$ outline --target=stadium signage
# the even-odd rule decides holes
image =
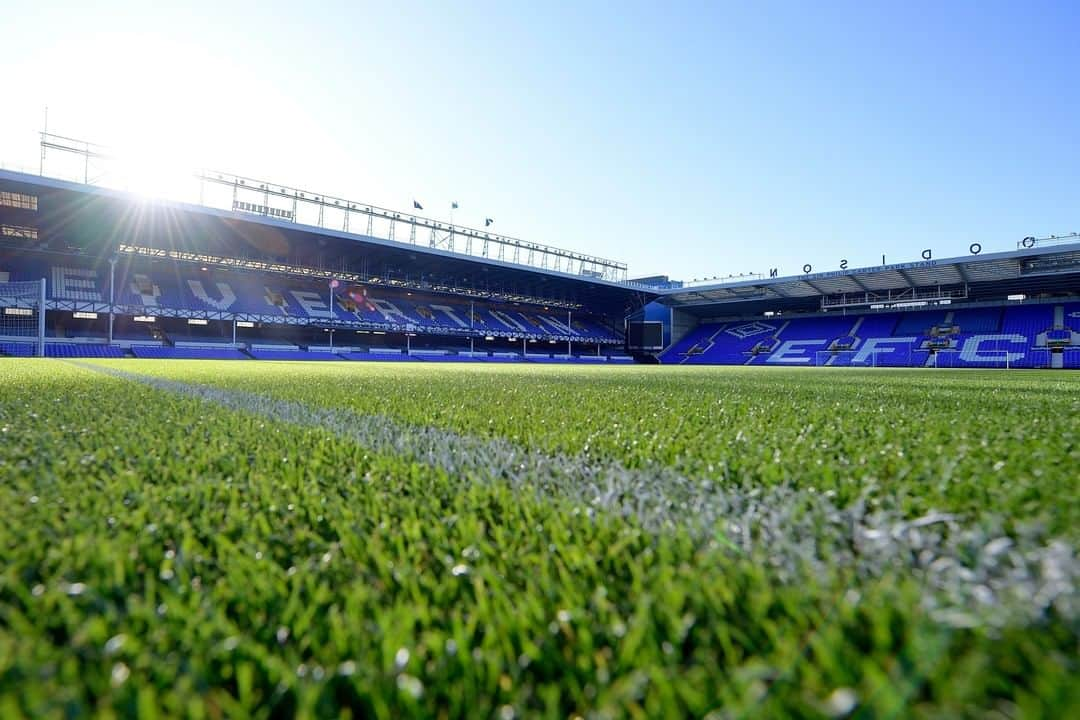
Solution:
[[[962,364],[977,365],[1020,362],[1028,353],[1030,340],[1021,334],[1015,333],[974,334],[962,341],[957,348],[958,359]],[[901,366],[908,364],[907,358],[914,352],[923,349],[920,338],[913,336],[868,338],[858,346],[851,358],[851,365],[860,365],[869,362],[877,363],[885,359],[883,364]],[[814,360],[814,353],[828,350],[834,340],[822,339],[783,340],[766,358],[765,363],[788,365],[797,364],[812,365]],[[889,362],[888,356],[900,358],[900,362]]]
[[[879,266],[864,268],[849,269],[849,260],[841,258],[838,271],[821,272],[813,275],[813,278],[826,278],[844,275],[876,273],[882,271],[915,269],[932,267],[937,264],[932,258],[932,250],[928,248],[921,252],[922,261],[916,261],[886,265],[886,256],[882,254],[882,262]],[[977,255],[981,253],[983,248],[980,243],[971,243],[968,249],[970,254]],[[811,275],[814,267],[809,263],[802,265],[802,270],[805,275]],[[769,278],[777,278],[779,274],[779,268],[770,268],[769,273]],[[1023,247],[1029,247],[1026,243]],[[1029,240],[1025,238],[1025,243]]]
[[[919,269],[937,266],[937,261],[933,260],[917,261],[905,263],[901,263],[864,268],[846,269],[846,260],[841,262],[841,270],[821,272],[811,275],[812,267],[808,264],[803,267],[804,273],[808,275],[810,279],[823,279],[861,274],[870,274],[885,271]],[[770,270],[770,277],[775,277]]]
[[[291,221],[295,219],[292,211],[259,204],[240,201],[233,201],[233,210],[278,218]]]
[[[352,286],[328,296],[323,289],[317,291],[309,284],[297,288],[291,283],[303,281],[272,277],[252,280],[211,280],[204,276],[177,278],[173,273],[137,272],[117,280],[115,304],[111,300],[110,277],[91,267],[58,265],[40,267],[50,277],[49,296],[56,301],[103,303],[100,309],[123,308],[125,313],[154,318],[164,313],[168,317],[222,317],[223,313],[245,318],[256,317],[262,322],[330,321],[343,326],[445,334],[467,334],[520,339],[524,338],[612,343],[622,342],[576,317],[559,317],[541,311],[495,307],[483,302],[473,305],[444,303],[438,295],[422,296],[411,299],[376,297],[363,285]],[[9,271],[0,271],[0,281],[10,278]]]

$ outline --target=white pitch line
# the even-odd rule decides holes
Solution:
[[[908,520],[894,510],[870,509],[865,498],[840,508],[830,494],[784,486],[754,487],[720,487],[708,480],[692,480],[669,468],[642,470],[581,456],[534,452],[501,438],[485,439],[437,428],[412,425],[381,416],[278,399],[264,395],[172,380],[76,361],[80,367],[221,407],[300,427],[319,428],[374,452],[423,464],[471,482],[500,483],[541,498],[560,497],[591,518],[598,512],[636,520],[650,533],[683,527],[703,539],[768,564],[782,580],[796,582],[807,573],[823,574],[837,567],[851,568],[859,578],[875,577],[893,569],[917,574],[927,585],[926,603],[943,621],[957,625],[1013,622],[1023,618],[1036,620],[1052,608],[1066,617],[1080,618],[1080,562],[1071,544],[1034,531],[1011,538],[989,529],[1002,526],[989,518],[975,526],[964,526],[952,515],[936,513]]]

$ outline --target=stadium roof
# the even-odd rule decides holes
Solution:
[[[495,258],[460,254],[446,249],[301,224],[289,220],[186,203],[148,199],[138,195],[87,184],[0,169],[0,190],[36,196],[37,211],[0,207],[0,222],[9,227],[32,226],[38,233],[37,239],[17,238],[8,231],[2,239],[9,248],[14,241],[29,249],[95,254],[103,258],[125,245],[187,256],[236,257],[271,262],[278,266],[316,268],[323,272],[349,274],[372,282],[403,281],[412,286],[436,290],[457,289],[506,298],[586,307],[595,312],[624,314],[656,297],[655,290],[581,274],[522,265]]]
[[[818,311],[824,309],[947,299],[956,300],[1002,299],[1010,293],[1049,294],[1080,292],[1080,237],[1073,235],[1066,238],[1026,238],[1015,251],[973,254],[965,257],[929,260],[784,277],[730,281],[661,291],[660,302],[702,317],[758,313],[768,311]]]

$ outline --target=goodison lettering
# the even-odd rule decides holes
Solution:
[[[1035,247],[1037,243],[1036,238],[1032,237],[1025,237],[1020,243],[1023,248],[1030,248]],[[925,248],[919,253],[923,261],[930,261],[933,259],[933,250],[930,248]],[[977,255],[981,253],[983,248],[980,243],[976,242],[969,245],[969,253],[973,255]],[[768,272],[768,278],[777,278],[779,275],[779,268],[770,268]],[[847,270],[849,267],[849,260],[845,258],[840,260],[839,270]],[[813,270],[812,264],[807,263],[802,266],[802,270],[804,274],[810,274]],[[887,264],[887,257],[884,253],[881,257],[881,267],[884,268]],[[902,267],[908,265],[908,263],[901,263],[896,267]]]

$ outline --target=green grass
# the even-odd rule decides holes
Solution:
[[[1080,708],[1075,550],[1080,524],[1080,375],[1063,373],[535,367],[117,361],[93,365],[333,409],[344,417],[385,416],[404,428],[433,427],[481,442],[501,442],[587,467],[613,467],[665,479],[667,472],[741,496],[762,492],[823,504],[792,511],[817,523],[792,525],[790,542],[732,543],[729,526],[703,527],[674,506],[660,531],[563,491],[534,492],[526,482],[448,474],[437,462],[366,448],[338,431],[234,410],[138,382],[55,361],[0,361],[0,717],[154,716],[235,717],[307,716],[728,717],[755,716],[1067,716]],[[919,558],[857,564],[831,545],[830,513],[863,506],[893,523],[945,512],[952,518],[948,537],[922,526],[904,541],[932,549],[949,544],[1006,606],[1011,579],[1023,585],[1023,552],[1066,573],[1056,602],[1029,612],[994,613],[931,582]],[[1012,542],[1011,566],[988,571],[987,543],[1005,538]],[[769,562],[781,552],[804,557],[794,576]]]

